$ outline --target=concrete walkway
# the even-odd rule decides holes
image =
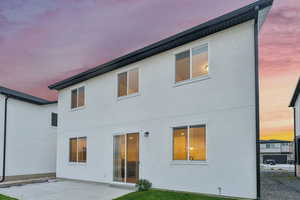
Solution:
[[[51,182],[30,184],[19,186],[14,186],[6,188],[0,188],[0,194],[1,194],[16,198],[20,200],[111,200],[118,197],[127,194],[133,191],[129,189],[111,187],[105,184],[89,183],[76,181],[62,180],[49,181]]]

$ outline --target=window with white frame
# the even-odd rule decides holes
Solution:
[[[179,160],[200,161],[206,161],[206,126],[204,125],[195,125],[191,126],[185,126],[173,128],[173,159],[174,161]]]
[[[176,64],[175,69],[175,83],[179,82],[184,81],[203,76],[203,75],[207,75],[209,70],[208,61],[208,44],[204,45],[203,45],[193,48],[191,48],[185,51],[179,53],[175,55]]]
[[[139,92],[139,72],[138,68],[137,68],[124,72],[118,74],[118,97],[121,97],[130,95],[135,94]]]
[[[85,89],[83,85],[82,87],[81,87],[71,90],[71,109],[82,107],[85,105]]]
[[[73,162],[86,163],[87,157],[87,137],[76,137],[74,138],[70,138],[69,141],[69,146],[70,150],[69,155],[69,162]]]

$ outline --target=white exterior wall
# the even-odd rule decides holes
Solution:
[[[202,193],[219,194],[218,187],[222,188],[221,195],[256,198],[256,165],[255,106],[254,21],[250,21],[171,50],[167,51],[114,71],[102,75],[65,89],[59,91],[58,107],[59,115],[57,165],[57,176],[59,177],[111,183],[113,179],[113,134],[140,132],[140,178],[145,178],[151,181],[154,187],[175,190],[181,190]],[[207,163],[199,164],[175,164],[172,160],[172,126],[181,125],[198,124],[207,123]],[[207,42],[209,43],[209,62],[210,78],[179,86],[174,86],[175,62],[174,53]],[[132,67],[139,67],[140,92],[138,96],[117,101],[117,73]],[[69,138],[75,136],[87,136],[87,164],[69,164]],[[70,111],[71,89],[85,85],[86,105],[82,110]],[[146,131],[150,132],[150,136],[146,138],[142,135]]]
[[[57,112],[57,104],[41,105],[37,105],[10,98],[8,99],[7,122],[7,140],[6,163],[6,176],[29,175],[51,173],[55,173],[56,169],[56,149],[57,129],[51,126],[51,112]],[[0,161],[1,177],[2,173],[3,136],[4,108],[5,104],[4,101],[5,97],[0,94],[0,135],[1,139],[0,150]]]

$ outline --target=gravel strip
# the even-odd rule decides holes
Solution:
[[[261,184],[262,200],[299,200],[300,198],[300,179],[295,177],[293,173],[289,172],[281,172],[276,171],[272,172],[262,172],[261,175]]]

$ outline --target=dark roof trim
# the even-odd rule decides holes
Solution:
[[[209,35],[223,30],[242,23],[252,19],[257,18],[256,14],[259,10],[267,7],[272,5],[273,0],[260,0],[256,2],[224,15],[197,26],[155,43],[108,62],[86,71],[66,79],[53,84],[49,86],[50,89],[54,89],[59,90],[100,75],[122,67],[141,60],[154,55],[177,47]]]
[[[7,96],[11,98],[12,98],[26,102],[39,105],[44,105],[57,103],[57,101],[50,101],[40,98],[30,95],[14,90],[10,89],[0,86],[0,94]]]
[[[289,107],[294,107],[299,95],[300,95],[300,78],[299,76],[298,82],[293,94],[291,101],[289,105]]]
[[[261,145],[262,144],[273,143],[292,143],[292,141],[282,140],[260,140]]]

